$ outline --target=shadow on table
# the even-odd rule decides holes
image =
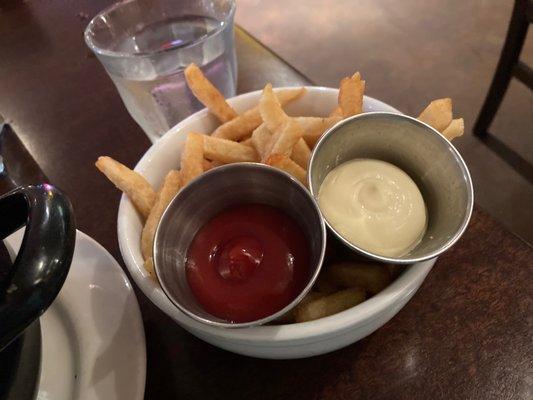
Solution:
[[[147,323],[145,327],[147,336],[151,338],[148,344],[148,369],[146,399],[182,398],[187,399],[215,399],[230,398],[269,399],[273,398],[310,399],[318,397],[330,386],[337,385],[350,370],[349,366],[358,356],[363,341],[356,345],[324,355],[311,358],[294,360],[266,360],[237,355],[217,348],[202,341],[189,334],[175,324],[170,330],[161,328],[161,324]],[[339,352],[344,352],[343,357],[339,357]],[[346,376],[346,380],[354,378]]]

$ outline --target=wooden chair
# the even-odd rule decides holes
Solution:
[[[520,53],[526,38],[529,24],[533,22],[533,0],[515,0],[513,11],[506,38],[496,70],[489,90],[473,129],[474,134],[480,138],[486,138],[488,135],[488,129],[493,120],[511,80],[514,77],[533,90],[533,70],[519,59]]]

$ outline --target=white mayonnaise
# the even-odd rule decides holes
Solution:
[[[426,209],[423,198],[416,184],[407,174],[397,167],[387,162],[370,159],[354,159],[338,166],[328,173],[319,190],[318,202],[324,216],[331,226],[351,243],[365,250],[382,256],[397,257],[406,254],[418,244],[425,232],[427,220]]]

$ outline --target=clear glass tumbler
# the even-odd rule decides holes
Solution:
[[[112,5],[100,13],[90,22],[85,31],[85,40],[90,49],[95,53],[115,84],[130,114],[153,142],[182,119],[203,107],[193,96],[186,84],[183,70],[190,62],[198,65],[209,80],[228,98],[235,95],[237,77],[233,25],[235,6],[234,0],[129,0]]]

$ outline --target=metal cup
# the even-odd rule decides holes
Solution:
[[[162,217],[155,235],[154,246],[154,262],[156,273],[163,290],[176,307],[191,317],[206,324],[230,328],[257,326],[273,320],[281,316],[297,305],[312,287],[320,271],[325,253],[326,235],[325,225],[317,205],[306,188],[289,175],[284,172],[265,165],[253,163],[237,163],[216,168],[205,173],[189,184],[172,200]],[[297,221],[307,237],[310,253],[310,277],[304,289],[294,300],[280,311],[261,319],[243,323],[235,323],[216,317],[205,311],[195,298],[188,284],[185,267],[188,249],[197,231],[219,212],[231,206],[251,203],[267,204],[283,210]]]
[[[473,209],[473,186],[467,166],[454,146],[436,130],[414,118],[403,115],[383,112],[375,112],[361,114],[344,120],[327,131],[318,142],[311,156],[308,178],[310,190],[316,200],[323,180],[330,171],[344,162],[358,158],[378,159],[395,165],[403,170],[415,181],[423,196],[427,208],[428,224],[425,234],[420,243],[406,255],[399,257],[386,257],[368,251],[349,242],[326,219],[326,224],[334,235],[349,248],[358,253],[378,261],[400,264],[411,264],[436,257],[451,247],[461,237],[467,226]]]

